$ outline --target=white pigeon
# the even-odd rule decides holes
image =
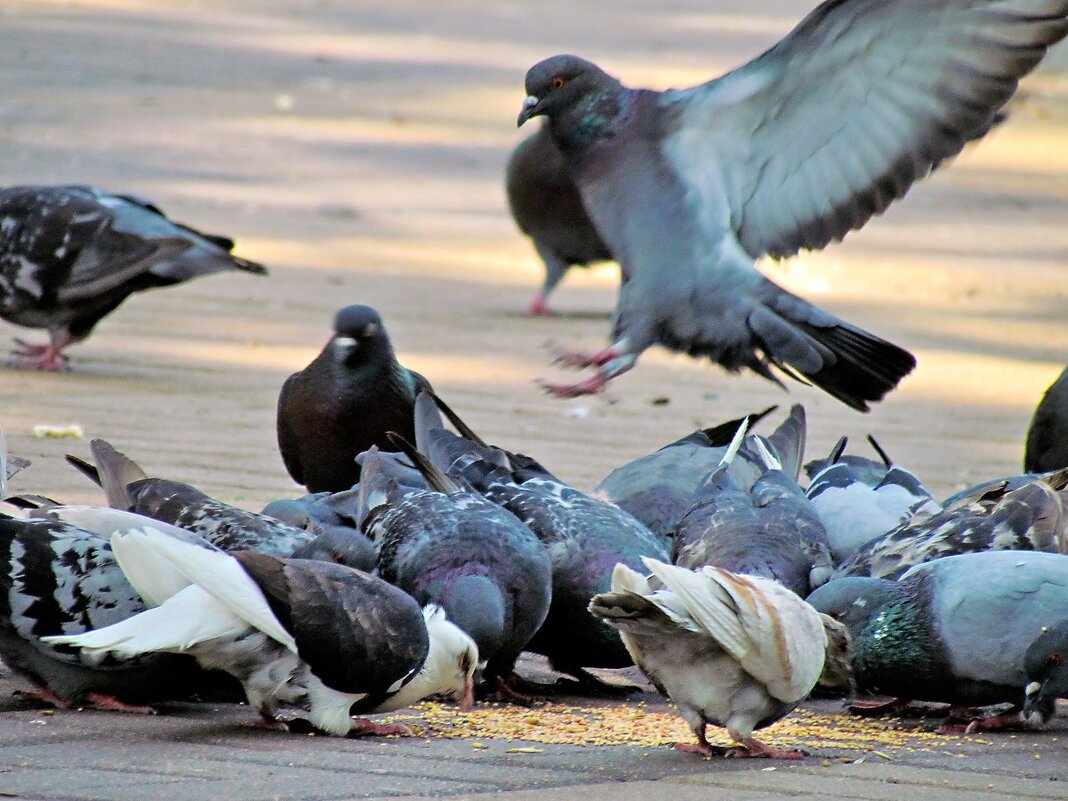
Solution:
[[[338,564],[244,552],[229,555],[207,544],[175,538],[147,526],[113,535],[112,548],[130,582],[154,607],[114,625],[77,635],[50,637],[49,642],[82,647],[87,654],[128,656],[148,652],[187,652],[204,667],[224,670],[241,681],[249,702],[262,715],[261,727],[287,728],[275,715],[280,706],[291,707],[318,729],[330,734],[395,732],[350,715],[396,710],[436,693],[461,699],[461,708],[470,708],[478,653],[474,642],[432,605],[422,609],[409,595],[376,577]]]
[[[647,578],[619,563],[613,572],[611,592],[593,597],[589,611],[620,630],[623,642],[637,665],[662,694],[672,699],[698,739],[696,744],[676,744],[676,749],[709,755],[716,751],[731,756],[801,758],[801,752],[773,748],[752,737],[753,731],[779,720],[809,694],[824,666],[827,642],[822,616],[798,596],[774,581],[707,566],[695,571],[645,558],[644,563],[653,574]],[[727,749],[712,748],[704,734],[708,723],[726,727],[731,738],[741,746]]]

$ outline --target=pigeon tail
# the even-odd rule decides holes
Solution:
[[[131,459],[115,449],[103,439],[93,439],[90,443],[90,448],[95,464],[94,468],[76,457],[68,455],[66,461],[103,488],[109,505],[114,508],[130,510],[135,506],[135,502],[128,489],[132,482],[148,478],[144,470]]]
[[[392,444],[397,447],[408,457],[423,476],[429,488],[437,492],[447,494],[465,489],[464,485],[459,481],[434,464],[431,460],[400,435],[391,431],[385,434]]]

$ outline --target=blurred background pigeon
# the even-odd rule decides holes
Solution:
[[[1044,394],[1034,413],[1026,438],[1024,462],[1024,470],[1028,473],[1037,473],[1062,469],[1068,466],[1068,368],[1066,368]]]
[[[230,270],[266,275],[266,269],[260,264],[230,254],[235,242],[226,237],[203,233],[168,219],[158,207],[133,195],[116,195],[88,186],[15,186],[0,191],[0,317],[19,326],[48,329],[50,343],[38,346],[16,339],[12,367],[62,371],[69,363],[62,350],[87,338],[96,324],[134,292],[177,284],[195,277]]]
[[[530,67],[525,82],[527,96],[517,122],[544,115],[594,226],[620,264],[623,277],[609,346],[593,354],[564,353],[565,364],[598,368],[590,377],[571,385],[546,385],[556,395],[571,396],[599,391],[610,379],[632,368],[642,352],[653,344],[715,361],[731,371],[747,368],[774,381],[772,367],[810,382],[859,411],[885,396],[916,364],[910,353],[802,300],[765,278],[753,265],[762,256],[782,258],[838,240],[902,197],[913,183],[989,129],[1019,81],[1068,30],[1068,3],[1039,0],[1012,0],[994,5],[895,2],[824,2],[765,54],[720,78],[689,89],[660,92],[627,88],[592,63],[570,55],[555,56]]]
[[[319,355],[307,367],[287,378],[280,392],[277,409],[277,439],[282,458],[291,477],[311,492],[347,490],[359,481],[360,469],[355,456],[374,445],[389,450],[386,433],[391,430],[414,442],[413,407],[417,392],[431,387],[424,377],[399,365],[379,313],[367,306],[351,305],[336,313],[333,335]]]

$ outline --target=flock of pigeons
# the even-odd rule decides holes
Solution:
[[[894,701],[854,703],[858,711],[900,709],[910,701],[948,702],[947,730],[1043,725],[1068,693],[1068,478],[1066,378],[1051,387],[1031,426],[1025,475],[993,480],[939,501],[900,464],[845,454],[844,440],[825,458],[805,463],[806,418],[798,405],[766,436],[752,433],[773,408],[691,434],[611,472],[590,495],[566,484],[535,459],[486,443],[433,392],[430,381],[398,364],[380,315],[368,306],[340,310],[323,353],[284,383],[278,401],[277,439],[288,472],[311,494],[272,502],[259,515],[229,506],[179,481],[153,477],[101,439],[91,442],[91,460],[67,459],[103,489],[108,507],[71,506],[28,493],[6,499],[24,512],[0,517],[0,657],[46,701],[128,710],[191,693],[243,693],[268,728],[305,724],[334,735],[398,731],[361,717],[441,694],[470,709],[477,693],[524,705],[538,692],[513,671],[522,651],[543,654],[583,692],[620,693],[589,670],[636,665],[676,705],[697,739],[684,749],[710,754],[706,725],[724,726],[736,744],[730,755],[797,757],[753,737],[813,692],[888,694]],[[547,278],[530,311],[544,313],[548,294],[569,266],[613,258],[623,273],[611,344],[595,354],[563,353],[565,363],[597,370],[578,384],[548,388],[563,396],[599,391],[654,343],[778,380],[772,370],[812,383],[859,411],[885,396],[916,363],[909,353],[786,292],[756,271],[753,260],[823,246],[864,224],[938,164],[990,129],[1022,77],[1068,32],[1068,0],[829,1],[818,7],[780,43],[744,67],[696,88],[663,92],[628,89],[587,60],[557,55],[530,68],[519,123],[543,115],[548,124],[516,150],[506,179],[513,214],[546,263]],[[74,185],[0,190],[0,318],[49,331],[49,345],[16,342],[16,367],[63,369],[66,349],[133,292],[231,268],[264,274],[264,267],[232,255],[233,242],[171,221],[147,200]],[[0,446],[0,489],[24,465]],[[1009,708],[986,716],[970,708],[1001,704]]]

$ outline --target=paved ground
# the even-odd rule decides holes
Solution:
[[[321,0],[34,0],[0,3],[0,181],[5,182],[89,182],[151,198],[177,219],[237,237],[240,253],[270,265],[269,279],[225,275],[131,299],[74,353],[68,375],[0,374],[0,417],[13,452],[35,459],[13,487],[77,502],[103,499],[61,461],[64,451],[87,452],[84,440],[34,440],[33,425],[80,423],[87,436],[106,436],[156,474],[188,481],[249,509],[298,490],[285,475],[273,441],[274,402],[282,379],[317,353],[336,307],[360,301],[381,309],[403,361],[422,372],[488,438],[530,453],[579,486],[590,487],[614,466],[692,430],[773,403],[805,402],[810,418],[810,454],[822,453],[843,433],[860,442],[869,431],[938,493],[1018,470],[1027,422],[1038,398],[1068,360],[1068,225],[1068,46],[1062,45],[1024,88],[1011,120],[845,244],[768,268],[778,280],[843,316],[915,351],[921,366],[871,416],[860,416],[810,389],[793,386],[789,395],[754,377],[733,377],[683,358],[652,352],[605,397],[557,403],[540,395],[533,380],[550,374],[548,342],[593,347],[604,343],[616,277],[613,267],[568,277],[555,298],[561,317],[539,321],[519,316],[541,278],[537,261],[506,215],[501,183],[527,66],[552,52],[571,51],[592,58],[630,83],[660,87],[694,84],[763,50],[808,10],[809,0],[699,0],[525,3]],[[327,799],[440,795],[524,798],[765,798],[785,795],[862,798],[1066,798],[1068,763],[1065,711],[1051,733],[947,743],[931,750],[877,748],[892,758],[821,749],[798,765],[696,760],[663,748],[542,746],[540,752],[507,752],[517,744],[491,740],[478,750],[468,740],[344,741],[243,732],[238,707],[176,706],[151,719],[90,712],[49,715],[14,700],[0,704],[0,796],[66,799]],[[24,333],[0,323],[0,338]]]

